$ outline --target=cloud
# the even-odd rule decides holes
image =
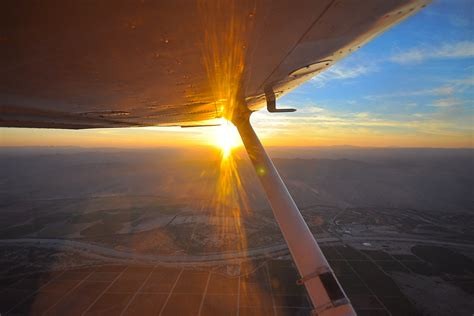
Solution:
[[[325,109],[317,106],[312,105],[308,105],[303,108],[298,109],[299,113],[310,114],[321,113],[325,111]],[[285,107],[284,105],[283,107]]]
[[[454,26],[460,28],[465,28],[469,27],[471,23],[469,19],[459,16],[455,15],[451,15],[450,17],[449,15],[449,22]]]
[[[441,95],[451,95],[455,92],[455,88],[452,86],[441,86],[430,90],[428,94]]]
[[[342,80],[353,79],[366,74],[376,71],[376,67],[373,65],[358,65],[351,67],[339,64],[337,64],[322,73],[311,79],[311,81],[320,87],[324,86],[328,82],[334,80]]]
[[[429,59],[442,59],[465,58],[470,58],[474,57],[474,42],[470,41],[463,41],[455,43],[446,43],[440,46],[436,47],[430,47],[426,46],[422,47],[416,47],[404,52],[394,55],[390,59],[390,61],[401,64],[408,64],[419,63]]]
[[[468,87],[474,86],[474,76],[470,76],[472,77],[468,77],[460,79],[451,80],[451,82],[450,83],[454,85]]]
[[[449,85],[442,86],[428,89],[421,89],[410,91],[399,91],[391,93],[374,95],[368,95],[363,98],[370,100],[377,100],[389,98],[395,98],[415,96],[432,96],[430,95],[439,96],[446,96],[451,95],[456,92],[456,87]]]
[[[314,135],[332,132],[348,136],[352,135],[354,131],[363,129],[367,132],[376,133],[389,136],[398,133],[409,133],[440,136],[455,135],[461,137],[471,134],[473,130],[471,124],[472,110],[457,106],[466,102],[452,97],[443,97],[432,104],[432,110],[424,112],[396,113],[352,112],[345,112],[335,111],[323,108],[318,108],[318,113],[309,116],[306,111],[276,116],[263,112],[254,113],[254,121],[268,137],[273,134],[282,134],[298,136],[299,135]]]
[[[398,91],[391,93],[380,94],[374,95],[368,95],[364,97],[364,99],[373,101],[376,100],[378,101],[384,99],[406,97],[429,96],[433,96],[437,97],[446,98],[453,96],[453,95],[461,93],[471,88],[474,84],[474,76],[464,78],[445,80],[443,85],[431,88],[419,89],[408,91]]]
[[[370,113],[366,112],[359,112],[361,113],[356,113],[355,116],[356,118],[365,119],[369,118],[371,115]]]
[[[325,73],[326,77],[333,79],[352,79],[371,72],[372,71],[371,67],[366,66],[362,65],[358,65],[356,66],[351,68],[345,67],[337,67],[337,66],[330,69]]]
[[[474,42],[470,41],[464,41],[453,44],[445,44],[432,56],[439,58],[465,58],[474,57]]]
[[[438,107],[451,107],[459,105],[461,105],[464,103],[460,100],[455,98],[442,98],[444,99],[439,99],[435,101],[434,100],[433,106]]]

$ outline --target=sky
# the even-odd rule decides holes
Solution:
[[[252,121],[264,144],[272,146],[340,146],[344,145],[370,147],[473,147],[474,106],[474,3],[470,0],[435,0],[430,6],[384,33],[338,63],[278,100],[279,107],[297,107],[296,113],[270,114],[263,110],[253,114]],[[212,127],[194,128],[146,127],[148,128],[100,129],[79,131],[35,129],[0,128],[0,142],[2,146],[72,146],[95,147],[132,147],[204,145],[219,141],[220,129]]]

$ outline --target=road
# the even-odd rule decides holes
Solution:
[[[168,265],[212,265],[222,263],[267,257],[279,255],[288,251],[286,244],[279,244],[263,247],[250,249],[243,251],[227,252],[198,255],[160,255],[136,253],[132,252],[116,250],[106,246],[88,243],[76,240],[56,239],[22,238],[17,239],[4,239],[0,240],[0,245],[21,246],[54,249],[59,249],[64,251],[76,252],[87,257],[91,257],[108,261],[133,263],[148,263]],[[318,244],[324,244],[338,242],[346,243],[363,242],[372,242],[377,241],[422,244],[429,244],[433,245],[474,249],[474,245],[467,243],[459,243],[421,239],[409,238],[377,237],[352,237],[336,238],[330,237],[328,238],[318,238]]]

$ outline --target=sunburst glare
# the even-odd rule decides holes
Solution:
[[[231,122],[224,120],[223,124],[218,127],[214,130],[213,141],[213,145],[217,146],[221,150],[222,158],[224,159],[228,159],[233,149],[238,147],[242,145],[241,139],[239,134],[235,126]]]

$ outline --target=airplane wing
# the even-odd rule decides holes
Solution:
[[[0,2],[0,127],[64,128],[69,129],[169,125],[191,125],[221,117],[226,98],[233,86],[241,84],[246,102],[253,111],[266,106],[265,91],[270,90],[278,98],[359,48],[378,34],[425,6],[426,0],[259,0],[223,1],[185,0],[163,1],[128,0],[77,1],[35,0],[8,0]]]

